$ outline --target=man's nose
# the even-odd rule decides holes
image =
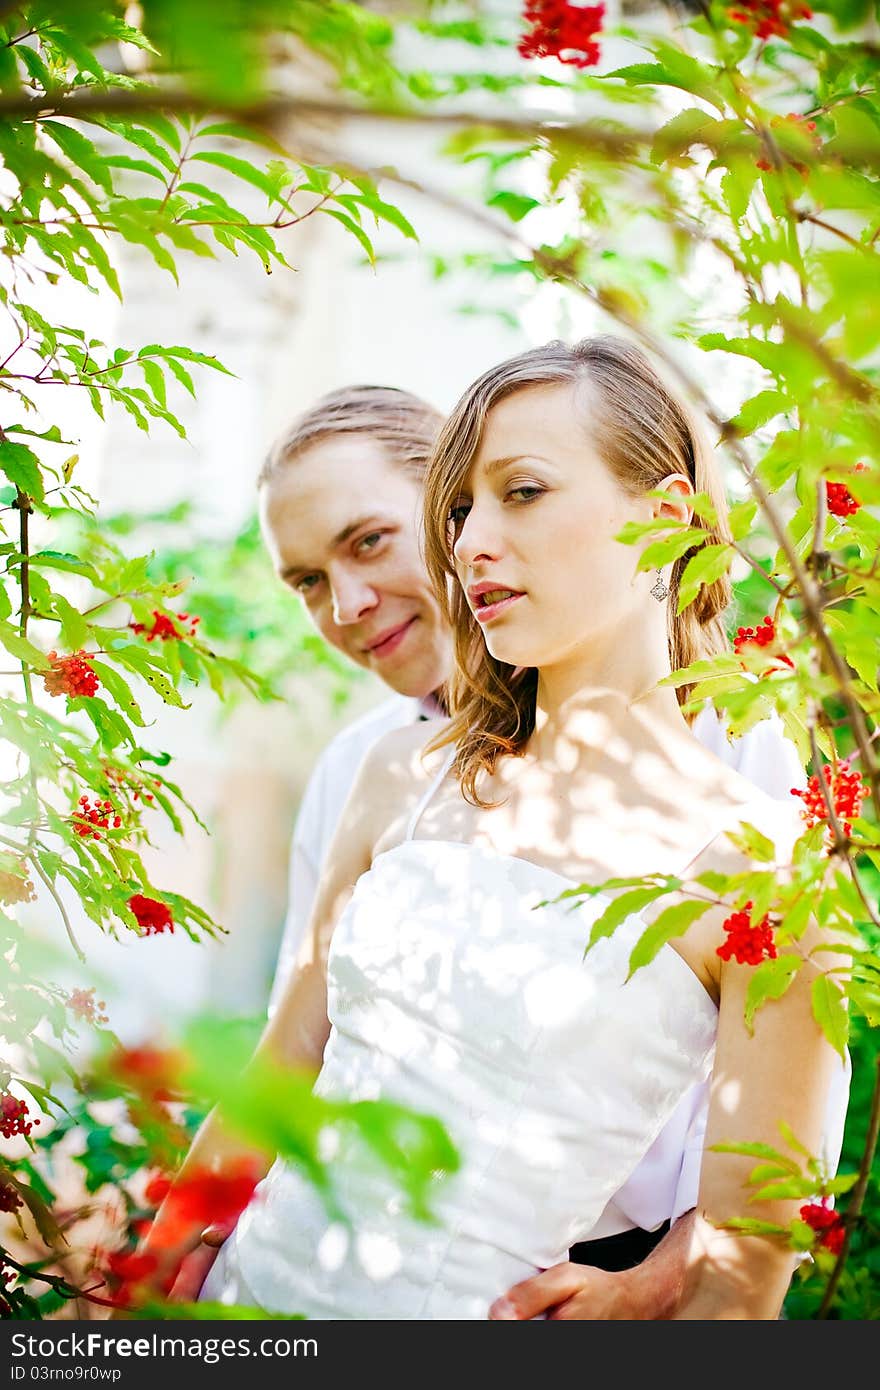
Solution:
[[[378,595],[374,587],[358,576],[346,572],[330,575],[334,622],[341,626],[353,624],[361,620],[378,602]]]

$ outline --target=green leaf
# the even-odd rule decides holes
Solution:
[[[669,536],[648,544],[640,555],[637,566],[639,572],[664,566],[679,559],[689,551],[706,543],[709,534],[701,528],[682,526],[677,523],[680,528]]]
[[[91,664],[99,679],[126,717],[140,727],[145,727],[145,721],[139,706],[129,686],[121,674],[104,661],[92,657]]]
[[[807,1198],[815,1195],[816,1185],[815,1179],[811,1177],[793,1177],[765,1184],[749,1196],[749,1202],[769,1200],[800,1199]]]
[[[728,520],[730,533],[735,541],[741,541],[750,534],[758,506],[757,502],[749,500],[738,503],[731,507]]]
[[[630,956],[628,978],[639,968],[651,962],[663,946],[673,939],[685,933],[692,923],[704,915],[714,904],[697,900],[689,900],[671,905],[663,910],[640,937]]]
[[[740,849],[748,858],[761,863],[773,863],[776,858],[776,848],[771,840],[750,823],[741,821],[738,831],[726,831],[726,838]]]
[[[748,984],[744,1014],[746,1027],[751,1035],[754,1031],[754,1018],[757,1011],[768,1000],[781,998],[789,988],[800,967],[799,957],[784,954],[774,959],[765,960],[755,967]]]
[[[489,206],[497,207],[514,222],[519,222],[533,210],[541,205],[538,199],[509,190],[499,190],[487,200]]]
[[[768,389],[760,392],[745,402],[736,416],[729,421],[729,426],[743,436],[748,436],[781,413],[789,411],[793,404],[783,392]]]
[[[88,636],[88,622],[77,609],[61,594],[53,592],[50,599],[51,610],[59,617],[64,644],[73,652],[83,648]]]
[[[680,579],[676,612],[680,613],[696,599],[702,587],[716,582],[728,571],[734,551],[730,545],[711,543],[704,545],[702,549],[688,561]]]
[[[716,132],[720,123],[712,116],[699,108],[687,108],[670,119],[666,124],[662,126],[655,136],[650,155],[652,162],[659,164],[672,157],[678,157],[696,143],[707,143],[700,139],[714,128]]]
[[[223,169],[264,193],[271,204],[276,202],[290,211],[288,201],[281,196],[278,180],[269,176],[245,160],[230,154],[211,151],[198,151],[190,156],[190,160],[205,162]]]
[[[6,622],[0,622],[0,643],[11,655],[28,664],[38,671],[46,671],[50,667],[46,655],[26,638],[22,637],[17,628]]]
[[[662,886],[641,887],[620,894],[612,900],[592,925],[590,936],[584,954],[593,948],[600,939],[611,935],[616,928],[630,916],[641,911],[644,907],[671,889],[666,884]]]
[[[375,253],[370,239],[359,225],[348,215],[335,208],[325,207],[322,212],[340,222],[360,243],[364,249],[371,265],[375,266]]]
[[[44,495],[40,459],[25,445],[5,440],[0,443],[0,469],[20,491],[38,501],[43,501]]]
[[[177,708],[190,708],[189,703],[185,702],[166,676],[156,669],[149,657],[143,650],[133,645],[116,646],[112,652],[113,660],[126,666],[135,672],[152,687],[165,703]]]
[[[81,575],[91,581],[95,586],[100,587],[100,579],[94,567],[87,561],[74,554],[47,549],[33,553],[30,558],[31,566],[56,569]]]
[[[40,125],[41,131],[48,133],[71,162],[87,174],[109,194],[113,193],[112,181],[106,167],[106,161],[92,142],[75,127],[65,125],[55,120],[43,120]]]
[[[844,1060],[849,1036],[849,1016],[845,1004],[845,997],[839,986],[832,981],[828,975],[822,974],[814,981],[812,989],[812,1002],[814,1015],[829,1042]]]
[[[104,157],[104,163],[109,168],[121,168],[129,171],[143,173],[158,180],[164,187],[168,182],[168,172],[145,160],[141,160],[125,155],[119,154]]]

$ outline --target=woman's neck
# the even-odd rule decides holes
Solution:
[[[590,670],[586,663],[561,669],[556,666],[539,671],[536,696],[535,729],[529,743],[529,751],[539,759],[555,759],[560,739],[567,744],[596,747],[612,736],[625,738],[637,745],[649,737],[652,741],[665,732],[684,733],[687,727],[675,690],[657,683],[671,672],[665,644],[662,652],[646,647],[628,646],[614,662],[604,663],[601,671]]]

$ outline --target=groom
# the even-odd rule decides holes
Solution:
[[[314,625],[325,641],[387,685],[391,697],[337,734],[319,757],[300,805],[291,847],[289,905],[269,1007],[274,1012],[306,931],[323,860],[360,761],[370,745],[386,731],[412,721],[443,718],[443,686],[452,665],[452,643],[423,565],[419,541],[422,475],[443,417],[419,398],[394,388],[357,386],[329,393],[294,423],[272,448],[258,480],[262,532],[279,578],[299,594]],[[571,1251],[571,1259],[498,1296],[492,1318],[531,1318],[543,1314],[572,1319],[654,1319],[670,1317],[682,1292],[692,1211],[696,1204],[707,1097],[701,1086],[683,1102],[633,1175],[602,1214],[593,1240]],[[804,784],[804,771],[776,722],[765,722],[731,745],[713,709],[706,708],[693,726],[695,735],[716,754],[771,795],[788,798],[792,786]],[[204,1248],[191,1256],[174,1290],[175,1297],[194,1297],[214,1253]],[[832,1126],[835,1165],[842,1135],[846,1096],[842,1091]],[[219,1246],[230,1228],[211,1227],[205,1236],[205,1246]]]

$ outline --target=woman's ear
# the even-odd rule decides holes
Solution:
[[[689,524],[692,517],[690,499],[694,494],[693,484],[686,474],[677,473],[669,475],[656,485],[652,492],[657,493],[663,492],[664,496],[652,496],[653,516],[658,517],[672,518],[683,524]]]

